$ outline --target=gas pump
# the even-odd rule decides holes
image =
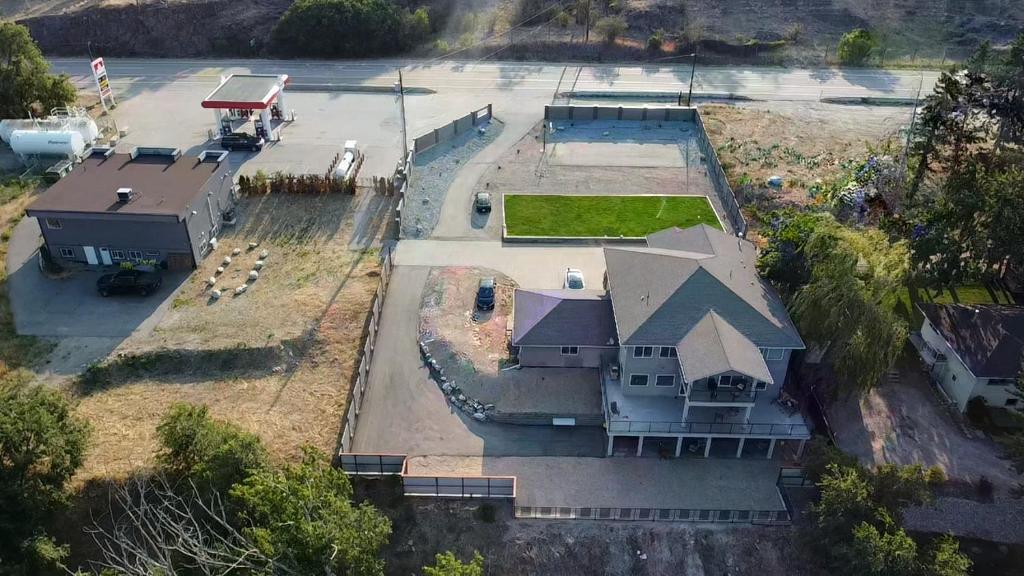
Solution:
[[[228,116],[222,116],[221,119],[221,125],[220,127],[221,135],[225,136],[232,133],[232,119]]]
[[[254,121],[255,135],[265,141],[269,141],[268,134],[261,117],[257,117]]]

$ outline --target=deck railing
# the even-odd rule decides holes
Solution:
[[[678,434],[693,434],[778,437],[782,436],[797,437],[810,437],[810,428],[805,424],[743,423],[707,422],[661,422],[618,420],[612,420],[607,423],[609,434],[622,433],[640,433],[655,434],[659,433]]]

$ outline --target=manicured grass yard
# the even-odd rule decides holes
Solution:
[[[722,229],[708,198],[689,196],[575,196],[547,195],[505,195],[504,202],[507,234],[513,236],[592,237],[612,236],[641,237],[656,231],[675,226],[683,228],[702,223]]]
[[[914,286],[909,282],[907,288],[900,293],[900,299],[896,306],[896,312],[909,322],[911,330],[919,330],[923,321],[923,316],[915,306],[920,302],[942,304],[958,303],[963,304],[1015,304],[1014,299],[1007,293],[996,287],[977,284],[971,284],[954,287],[952,291],[946,290],[936,291]]]

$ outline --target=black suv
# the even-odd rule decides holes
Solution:
[[[492,310],[495,305],[495,279],[492,277],[485,277],[480,280],[476,297],[476,307],[481,310]]]
[[[138,294],[145,296],[159,289],[162,283],[162,277],[158,271],[134,270],[121,270],[113,274],[107,274],[100,277],[97,281],[97,288],[100,295],[105,297],[114,294]]]
[[[265,143],[263,139],[251,134],[243,132],[234,132],[230,134],[222,136],[220,144],[223,149],[234,151],[237,150],[246,150],[257,151],[261,150]]]

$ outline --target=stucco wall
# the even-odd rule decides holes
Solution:
[[[641,395],[674,396],[679,395],[681,377],[680,376],[678,358],[660,358],[658,347],[654,347],[652,358],[633,358],[633,347],[623,346],[620,351],[619,358],[621,369],[621,386],[624,395]],[[666,375],[671,374],[675,376],[675,383],[673,387],[659,387],[655,386],[656,375]],[[648,374],[648,386],[631,386],[629,382],[632,374]]]

